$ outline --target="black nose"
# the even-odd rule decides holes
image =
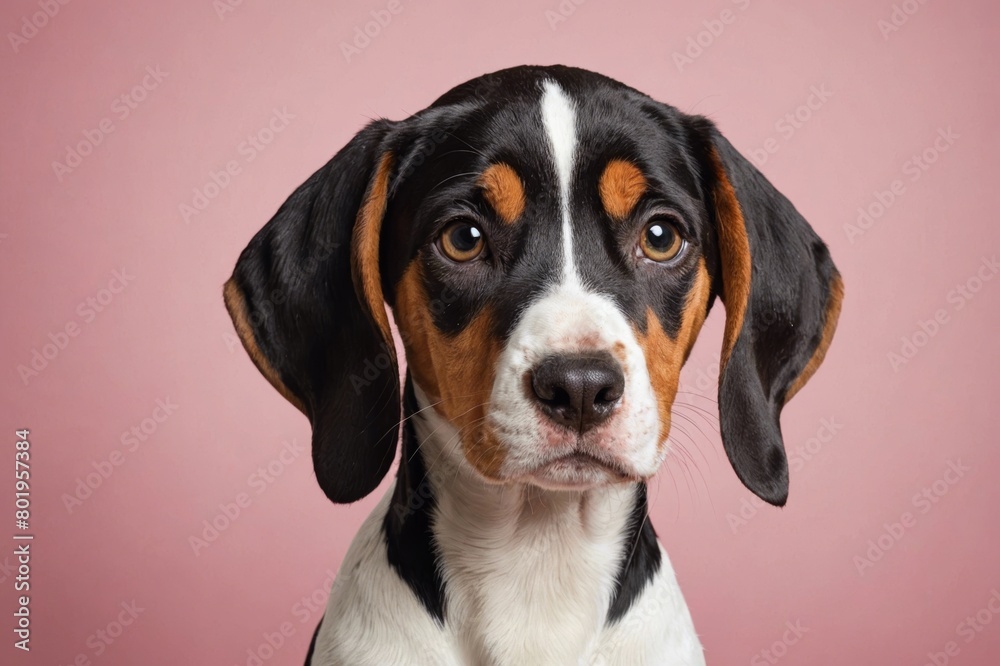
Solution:
[[[549,356],[532,371],[531,386],[535,397],[541,409],[555,422],[582,433],[598,425],[609,417],[624,391],[624,376],[620,365],[609,353]]]

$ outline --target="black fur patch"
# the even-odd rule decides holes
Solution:
[[[442,624],[445,616],[444,582],[438,563],[438,551],[432,530],[431,522],[436,503],[410,417],[417,409],[415,396],[411,380],[407,377],[404,393],[404,422],[402,440],[402,458],[398,469],[396,485],[384,522],[388,561],[415,594],[429,613]]]
[[[607,617],[607,624],[614,624],[624,616],[659,570],[661,565],[661,555],[655,531],[648,517],[647,487],[644,483],[639,485],[634,506],[626,530],[625,549]]]
[[[308,648],[307,654],[305,659],[304,666],[311,666],[311,662],[315,649],[317,639],[322,623],[322,617],[314,632]]]

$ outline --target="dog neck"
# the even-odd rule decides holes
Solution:
[[[451,627],[474,662],[482,662],[559,663],[586,649],[604,626],[617,622],[660,567],[660,550],[647,516],[645,484],[609,485],[581,491],[550,491],[526,484],[499,485],[485,481],[463,460],[457,432],[423,400],[419,390],[407,381],[402,456],[396,484],[385,521],[389,561],[439,623]]]

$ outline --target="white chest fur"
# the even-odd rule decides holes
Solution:
[[[507,487],[486,484],[448,453],[449,442],[432,418],[414,420],[436,504],[433,529],[445,591],[445,623],[436,622],[387,560],[382,520],[390,507],[391,490],[363,526],[346,556],[317,639],[313,665],[516,666],[526,665],[581,666],[699,665],[705,663],[691,620],[665,552],[658,572],[622,618],[608,624],[608,610],[623,556],[628,557],[624,536],[635,498],[636,486],[613,486],[582,492],[545,492],[529,486]]]

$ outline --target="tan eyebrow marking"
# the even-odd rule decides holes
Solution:
[[[607,164],[599,180],[598,188],[600,197],[606,212],[616,220],[623,220],[632,212],[641,197],[647,191],[647,181],[638,167],[631,163],[621,159],[612,159]]]
[[[482,173],[478,180],[478,184],[483,190],[485,198],[505,223],[512,224],[525,210],[526,201],[523,183],[514,169],[505,163],[498,163],[490,166]]]

